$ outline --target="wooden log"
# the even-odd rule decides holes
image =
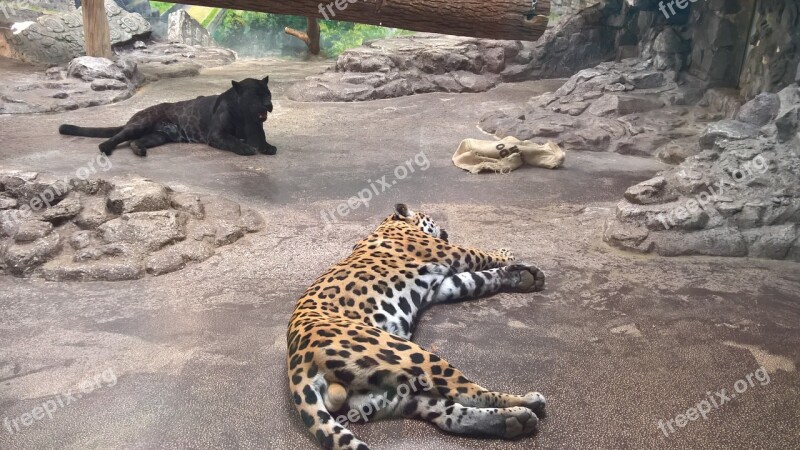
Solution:
[[[320,27],[317,18],[307,17],[307,29],[305,33],[286,26],[284,32],[301,40],[307,45],[310,53],[314,55],[318,55],[321,49],[320,44]]]
[[[526,40],[532,41],[538,39],[546,29],[550,7],[550,0],[538,0],[534,15],[530,15],[533,0],[302,0],[181,0],[182,3],[216,7],[355,22],[418,31],[497,39]]]
[[[110,39],[110,29],[103,0],[83,0],[82,7],[83,24],[85,44],[85,51],[87,56],[110,58],[113,56]]]

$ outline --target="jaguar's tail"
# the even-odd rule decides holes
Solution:
[[[88,137],[109,138],[119,133],[125,127],[82,127],[66,124],[62,124],[59,128],[59,133],[63,135],[67,135]]]

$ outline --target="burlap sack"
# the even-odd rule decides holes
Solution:
[[[507,137],[499,141],[484,141],[473,139],[466,139],[462,141],[452,158],[454,164],[458,167],[473,173],[478,173],[482,171],[489,171],[507,173],[520,167],[524,164],[552,169],[560,167],[565,159],[565,153],[560,147],[551,141],[541,145],[511,137]],[[498,148],[499,143],[504,145],[502,150]]]

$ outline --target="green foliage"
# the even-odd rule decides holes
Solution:
[[[164,13],[172,7],[175,3],[166,2],[160,1],[155,1],[151,0],[150,3],[151,8],[158,10],[160,14]]]
[[[236,49],[241,51],[241,47],[254,48],[259,46],[279,48],[284,39],[296,39],[284,35],[284,28],[288,27],[304,31],[306,27],[306,17],[290,16],[244,11],[227,10],[223,19],[218,28],[214,32],[214,39],[224,46]],[[377,39],[399,34],[407,34],[411,32],[376,26],[334,21],[320,20],[321,37],[320,41],[323,52],[328,56],[335,57],[347,49],[359,46],[365,41]]]

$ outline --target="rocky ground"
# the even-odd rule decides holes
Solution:
[[[65,65],[46,68],[32,66],[8,59],[0,59],[0,74],[5,82],[0,87],[0,113],[21,114],[65,111],[117,102],[131,97],[143,83],[164,78],[196,76],[202,68],[231,64],[236,58],[235,52],[217,47],[192,46],[178,43],[146,43],[138,41],[129,46],[118,48],[115,62],[104,58],[77,57]]]
[[[50,281],[86,281],[99,280],[114,281],[138,279],[148,274],[160,275],[184,268],[187,264],[203,261],[214,255],[216,248],[234,243],[246,234],[261,230],[265,225],[260,215],[233,202],[213,196],[174,192],[168,187],[143,179],[111,180],[86,177],[90,170],[85,167],[78,177],[59,178],[34,172],[0,172],[0,272],[21,277],[41,277]],[[101,156],[98,164],[104,171],[111,168],[111,161]]]
[[[266,228],[216,250],[214,256],[176,272],[129,281],[57,282],[5,275],[0,278],[0,402],[3,418],[16,419],[55,396],[112,369],[115,380],[12,434],[0,423],[0,448],[270,448],[279,449],[314,448],[287,393],[285,332],[295,301],[310,283],[403,200],[429,213],[446,228],[454,242],[481,248],[505,247],[542,268],[548,276],[546,290],[532,295],[502,294],[486,299],[433,308],[424,315],[414,340],[442,355],[483,386],[518,393],[539,389],[549,400],[549,414],[537,436],[512,442],[454,437],[422,422],[401,420],[353,426],[355,433],[375,448],[400,449],[727,448],[798,448],[800,338],[798,263],[750,258],[674,257],[620,251],[602,242],[603,225],[627,189],[671,167],[653,158],[611,153],[568,151],[564,167],[557,170],[522,168],[509,174],[472,175],[453,166],[450,158],[462,139],[488,137],[474,126],[486,113],[524,107],[530,97],[559,89],[563,81],[539,81],[499,85],[490,92],[471,94],[436,93],[359,103],[302,103],[285,98],[288,87],[323,69],[320,63],[267,60],[206,69],[192,79],[165,79],[144,86],[139,94],[123,102],[49,115],[0,115],[0,164],[5,169],[74,176],[76,169],[97,158],[97,139],[58,136],[59,123],[122,124],[133,111],[161,102],[188,99],[227,89],[231,80],[269,73],[276,107],[266,125],[269,141],[278,146],[278,155],[242,157],[200,145],[172,144],[153,149],[145,159],[120,149],[103,178],[137,176],[180,191],[224,197],[262,214]],[[713,391],[727,390],[763,366],[770,377],[707,415],[665,436],[657,424],[683,414]],[[383,176],[392,187],[327,227],[324,216]],[[428,162],[404,180],[395,179],[395,169],[421,153]]]

